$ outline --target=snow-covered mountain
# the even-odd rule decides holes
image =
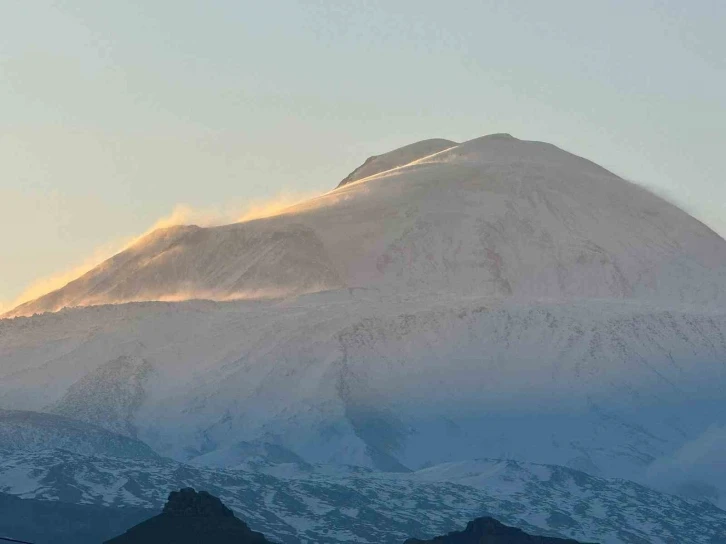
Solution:
[[[61,451],[0,454],[0,490],[26,498],[68,501],[87,505],[160,509],[170,490],[191,486],[217,495],[255,530],[264,532],[269,538],[286,543],[323,543],[348,542],[401,544],[409,535],[426,538],[462,527],[471,518],[488,515],[531,533],[572,538],[606,544],[724,544],[726,540],[726,512],[708,504],[660,493],[628,481],[603,479],[562,467],[492,460],[437,466],[410,474],[382,473],[354,467],[304,466],[287,464],[265,467],[258,465],[255,470],[213,470],[183,465],[169,460],[143,461],[100,456],[84,456]]]
[[[256,457],[288,461],[354,465],[399,472],[484,457],[566,466],[600,476],[626,478],[726,506],[726,471],[716,470],[726,438],[726,242],[685,212],[590,162],[547,144],[494,135],[459,144],[439,140],[423,142],[371,159],[334,190],[269,218],[213,228],[179,227],[156,232],[70,284],[14,311],[19,314],[101,304],[0,321],[0,407],[55,413],[145,441],[158,453],[201,466],[234,467]]]
[[[343,287],[374,287],[389,290],[419,292],[443,291],[515,298],[519,300],[589,298],[650,299],[680,303],[714,304],[726,300],[726,242],[708,228],[668,202],[584,159],[545,143],[522,141],[501,133],[458,144],[445,140],[427,140],[371,159],[349,176],[336,190],[291,208],[275,217],[213,228],[179,227],[156,231],[63,288],[16,308],[8,315],[24,315],[71,306],[140,300],[174,300],[182,298],[243,298],[301,293]]]

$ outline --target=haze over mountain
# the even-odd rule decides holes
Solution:
[[[158,231],[61,289],[15,309],[11,315],[56,312],[0,321],[0,407],[57,413],[148,443],[157,453],[200,466],[238,467],[254,455],[305,462],[358,465],[381,471],[410,471],[442,463],[487,457],[566,466],[600,476],[625,478],[726,506],[726,477],[716,469],[726,406],[726,240],[668,202],[590,162],[545,143],[523,141],[498,133],[460,144],[431,139],[370,159],[331,191],[268,218],[212,228],[182,226]]]

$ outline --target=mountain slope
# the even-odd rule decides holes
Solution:
[[[593,473],[648,482],[650,464],[695,441],[726,413],[726,314],[722,311],[686,310],[622,302],[514,305],[477,297],[394,297],[367,291],[319,293],[281,302],[267,301],[144,303],[86,308],[0,322],[0,405],[39,411],[56,406],[78,406],[67,399],[82,399],[84,409],[65,412],[112,430],[119,430],[118,399],[104,394],[109,388],[108,364],[127,354],[148,362],[152,369],[139,384],[138,404],[128,407],[123,426],[159,452],[182,460],[207,459],[217,465],[241,443],[270,445],[310,462],[357,464],[388,470],[416,469],[426,465],[485,456],[567,465]],[[701,483],[726,491],[726,482],[716,474]]]
[[[723,304],[726,281],[726,242],[695,219],[664,200],[586,160],[544,143],[521,141],[507,135],[492,135],[449,147],[449,141],[422,142],[387,154],[352,174],[351,180],[366,177],[294,207],[275,217],[215,228],[177,227],[156,232],[65,287],[13,310],[9,315],[25,315],[70,306],[142,300],[243,297],[293,294],[346,286],[417,292],[443,291],[515,298],[519,300],[593,298],[652,300],[692,304]]]

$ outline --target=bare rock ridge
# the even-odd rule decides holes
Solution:
[[[406,541],[405,544],[581,544],[574,540],[530,535],[517,528],[507,526],[490,517],[482,517],[469,522],[463,531],[455,532],[429,540],[421,540],[413,538]]]
[[[204,491],[197,492],[191,488],[185,488],[178,491],[171,492],[162,513],[135,526],[122,535],[107,541],[106,544],[160,544],[164,543],[185,544],[197,544],[203,542],[219,544],[263,544],[269,542],[263,534],[253,531],[217,498]]]

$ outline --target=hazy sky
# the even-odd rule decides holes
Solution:
[[[442,137],[461,141],[493,132],[508,132],[519,138],[545,140],[590,159],[627,178],[656,188],[726,236],[726,2],[719,0],[574,0],[524,1],[332,0],[328,1],[38,0],[1,0],[0,13],[0,305],[12,303],[28,284],[104,256],[184,203],[198,211],[187,217],[198,222],[215,215],[235,218],[251,206],[282,195],[286,200],[329,189],[367,157],[423,138]]]

